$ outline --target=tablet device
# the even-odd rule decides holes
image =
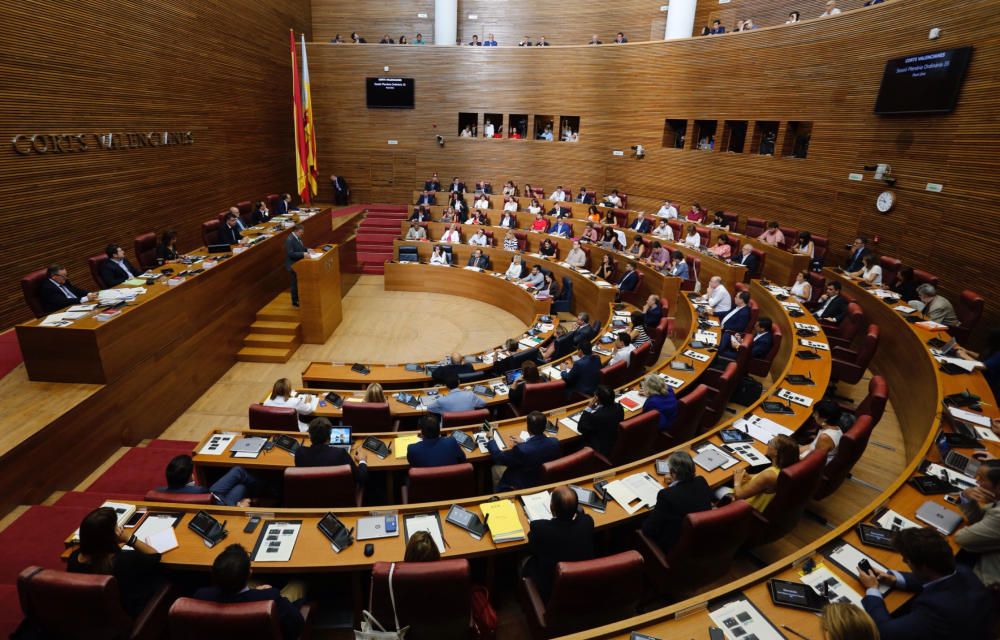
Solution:
[[[463,431],[458,430],[451,432],[451,437],[457,441],[460,446],[470,452],[471,452],[477,447],[475,440],[469,435]]]
[[[718,433],[725,444],[744,442],[753,442],[754,439],[746,433],[737,429],[723,429]]]
[[[351,371],[358,373],[362,375],[367,375],[371,372],[369,368],[362,364],[356,363],[351,366]]]
[[[452,505],[449,510],[446,516],[445,521],[465,530],[478,539],[484,535],[485,531],[485,527],[476,514],[458,505]]]
[[[320,531],[339,551],[349,546],[354,542],[350,532],[342,522],[333,514],[328,512],[319,522],[317,526]]]
[[[345,400],[338,394],[334,392],[330,392],[325,395],[325,399],[333,406],[336,408],[341,408]]]
[[[669,474],[669,468],[666,458],[661,460],[655,460],[655,470],[657,474],[665,476]]]
[[[510,370],[505,373],[505,382],[508,387],[513,385],[515,381],[519,380],[523,376],[523,372],[519,367],[518,369]]]
[[[676,370],[691,371],[695,368],[690,364],[685,362],[679,361],[675,359],[670,362],[670,368]]]
[[[211,546],[213,546],[225,538],[227,534],[222,524],[206,511],[202,510],[195,514],[188,524],[188,528],[200,536]]]
[[[371,451],[381,459],[383,459],[389,455],[389,446],[374,436],[368,436],[364,441],[362,445],[363,448]]]
[[[860,523],[857,528],[858,535],[863,544],[884,549],[894,550],[893,539],[895,534],[892,530],[884,529],[875,525],[864,523]]]
[[[301,444],[297,439],[287,435],[279,435],[274,438],[274,445],[294,455],[295,452],[300,448]]]
[[[479,384],[475,384],[473,387],[473,392],[478,395],[485,396],[489,398],[495,397],[495,392],[489,387],[485,385]]]
[[[777,579],[768,580],[768,590],[774,604],[820,613],[827,602],[808,585],[801,583]]]

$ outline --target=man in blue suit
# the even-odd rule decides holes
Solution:
[[[454,438],[448,437],[441,437],[440,421],[438,416],[429,414],[421,417],[419,423],[421,438],[419,442],[410,445],[407,450],[407,458],[411,467],[431,467],[458,464],[466,462],[466,453]]]
[[[560,219],[550,229],[548,233],[565,238],[570,238],[573,234],[573,228],[567,221]]]
[[[724,333],[742,333],[747,330],[749,323],[751,312],[749,307],[750,295],[748,291],[740,291],[735,296],[733,308],[721,317],[721,326]]]
[[[436,196],[428,191],[426,189],[420,196],[417,201],[416,205],[436,205]]]
[[[471,390],[459,390],[459,378],[457,373],[448,373],[445,377],[445,384],[449,391],[448,395],[440,395],[426,405],[429,412],[437,414],[442,414],[447,412],[470,411],[485,407],[485,401]]]
[[[290,210],[292,210],[291,203],[292,198],[290,194],[286,193],[281,195],[275,207],[274,215],[280,216],[281,215],[287,215]]]
[[[293,264],[306,256],[307,250],[301,239],[304,230],[301,224],[295,224],[290,234],[285,242],[285,269],[289,274],[291,282],[291,300],[293,306],[298,307],[299,303],[297,283],[297,275],[293,268]]]
[[[138,277],[142,272],[128,261],[123,250],[119,245],[111,244],[106,247],[106,254],[108,259],[101,264],[99,271],[101,278],[108,288],[116,286],[124,282],[129,279]]]
[[[601,360],[592,353],[592,342],[581,342],[578,347],[582,355],[572,366],[571,370],[562,372],[562,378],[565,382],[568,393],[576,392],[588,396],[592,396],[600,382],[601,370]]]
[[[771,350],[773,342],[772,328],[773,324],[771,319],[766,317],[760,317],[753,327],[753,339],[751,345],[751,358],[764,358]],[[742,341],[735,335],[731,335],[728,341],[723,340],[718,357],[723,359],[734,360]]]
[[[866,252],[866,248],[867,240],[863,237],[856,237],[850,251],[843,268],[845,272],[852,273],[864,270],[863,257]]]
[[[912,573],[903,573],[892,570],[888,572],[859,570],[858,579],[866,591],[861,604],[877,625],[881,640],[936,640],[946,638],[960,638],[964,640],[986,640],[992,637],[993,602],[989,593],[969,568],[955,564],[954,556],[946,539],[937,531],[927,528],[908,528],[895,533],[894,547],[902,556],[905,563],[912,569]],[[911,600],[905,613],[896,617],[890,616],[878,587],[880,583],[919,594]]]
[[[636,219],[629,226],[631,229],[640,233],[649,233],[651,229],[651,222],[645,218],[644,212],[638,212]]]
[[[494,462],[493,473],[495,491],[506,491],[531,487],[539,483],[542,464],[560,457],[561,452],[558,440],[544,435],[546,416],[537,410],[527,415],[527,430],[530,438],[519,444],[515,436],[510,436],[513,446],[501,452],[493,438],[487,439],[487,448]]]
[[[625,261],[625,272],[618,284],[619,292],[629,292],[633,291],[637,288],[639,280],[638,275],[635,270],[634,264],[629,261]]]

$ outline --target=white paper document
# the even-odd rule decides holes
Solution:
[[[741,597],[709,612],[709,616],[717,627],[722,630],[728,640],[745,640],[752,637],[758,640],[785,640],[785,636],[781,634],[763,614],[746,598]]]
[[[962,358],[958,358],[943,356],[939,356],[934,359],[941,363],[946,363],[954,365],[970,373],[974,370],[977,363],[976,361],[966,360]]]
[[[629,514],[633,514],[644,506],[650,507],[655,506],[657,492],[664,487],[646,473],[639,473],[622,479],[610,481],[603,489]]]
[[[301,522],[287,521],[272,521],[265,524],[261,537],[259,545],[255,551],[253,560],[257,562],[287,562],[291,557],[301,526]]]
[[[582,413],[575,413],[563,418],[558,421],[560,425],[569,429],[575,433],[579,434],[579,419]]]
[[[910,528],[921,528],[919,524],[890,509],[877,519],[875,522],[879,527],[895,531]]]
[[[440,522],[436,514],[420,514],[405,517],[405,529],[407,533],[407,543],[410,536],[419,531],[425,531],[431,535],[440,553],[445,553],[445,548],[443,534],[441,530]]]
[[[949,407],[948,410],[951,416],[959,420],[971,423],[976,426],[989,427],[991,426],[991,419],[987,416],[972,412],[956,407]],[[996,438],[995,434],[993,437]]]
[[[758,441],[766,445],[772,439],[778,435],[783,435],[790,436],[793,432],[789,429],[765,417],[753,415],[746,418],[736,420],[733,424],[733,428],[743,431]]]
[[[883,572],[888,572],[887,568],[870,556],[866,554],[856,547],[850,544],[845,543],[834,548],[831,552],[827,554],[830,559],[834,561],[853,576],[857,577],[859,573],[858,564],[863,560],[868,560],[872,567]],[[889,585],[880,583],[879,588],[883,594],[887,593],[891,588]]]
[[[924,471],[925,475],[929,475],[940,479],[962,489],[974,487],[977,484],[975,478],[958,472],[935,463],[930,463]]]
[[[522,495],[521,499],[525,513],[529,521],[542,520],[548,520],[553,517],[550,510],[551,494],[548,490],[532,494]]]
[[[804,407],[811,407],[814,402],[812,398],[791,391],[783,388],[781,388],[776,395],[781,398]]]
[[[801,577],[800,581],[810,586],[819,595],[828,597],[831,602],[848,602],[861,608],[861,595],[842,581],[823,565],[813,571]]]
[[[740,458],[752,466],[756,466],[769,463],[769,459],[755,447],[750,443],[742,442],[740,443],[732,443],[726,446],[735,453]]]
[[[155,533],[140,539],[161,554],[163,554],[178,547],[179,545],[174,528],[169,526]]]
[[[800,345],[810,348],[821,350],[829,351],[830,349],[826,343],[800,338],[799,341]]]

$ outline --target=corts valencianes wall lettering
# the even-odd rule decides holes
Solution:
[[[18,134],[11,141],[14,152],[22,156],[88,152],[92,150],[123,150],[194,144],[193,131],[157,131],[153,132],[125,132],[62,134]]]

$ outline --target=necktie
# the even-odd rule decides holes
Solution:
[[[70,292],[66,286],[57,283],[60,289],[64,294],[66,298],[71,299],[75,299],[75,296]]]
[[[129,278],[133,278],[135,277],[127,267],[124,261],[124,260],[117,263],[121,268],[129,277]]]

